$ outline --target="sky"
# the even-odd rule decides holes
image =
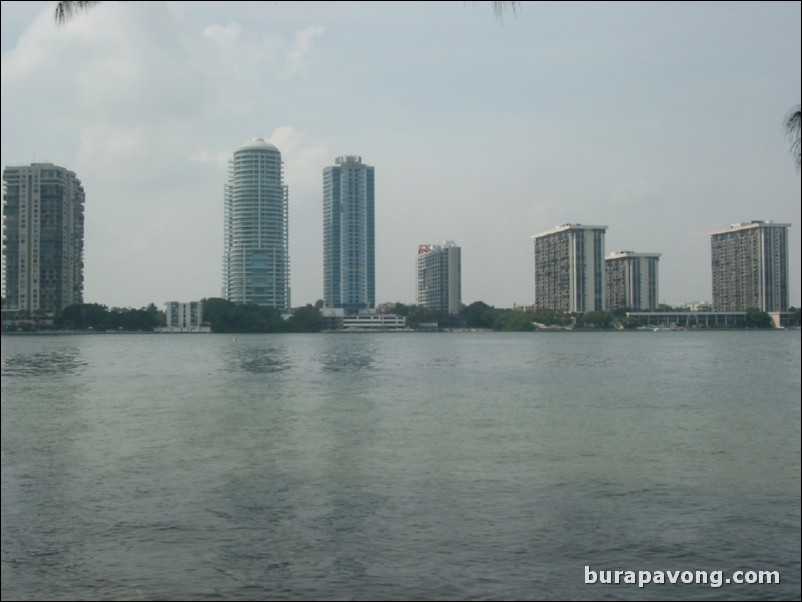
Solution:
[[[415,303],[415,260],[418,244],[453,241],[462,248],[462,300],[466,304],[479,300],[499,308],[534,303],[534,235],[568,222],[607,226],[605,250],[660,254],[659,298],[670,305],[711,300],[710,233],[736,223],[760,219],[789,224],[790,305],[800,307],[800,182],[782,120],[801,100],[800,2],[554,2],[524,2],[498,20],[490,2],[104,2],[60,26],[54,23],[52,2],[2,2],[2,167],[47,161],[74,171],[85,188],[85,302],[125,308],[222,296],[223,189],[232,152],[255,137],[263,137],[281,150],[289,193],[289,239],[293,307],[322,298],[322,171],[341,155],[359,155],[376,173],[376,302]]]

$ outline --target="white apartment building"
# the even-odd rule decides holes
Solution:
[[[446,312],[452,315],[458,315],[461,309],[461,249],[452,241],[446,241],[443,245],[425,244],[419,245],[416,263],[417,270],[416,289],[416,303],[428,309]]]
[[[165,304],[166,327],[161,331],[172,332],[209,332],[209,328],[203,326],[202,303],[198,301],[185,302],[171,301]]]
[[[228,180],[225,190],[223,282],[225,299],[235,303],[269,306],[285,312],[290,306],[288,231],[288,190],[284,183],[281,153],[276,147],[259,137],[235,151],[229,163]]]

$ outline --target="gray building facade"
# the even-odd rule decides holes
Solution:
[[[755,220],[747,223],[739,223],[711,233],[711,259],[713,310],[718,312],[727,311],[745,311],[753,308],[768,312],[781,312],[788,309],[789,299],[788,274],[788,241],[787,230],[791,224]]]
[[[535,309],[548,309],[560,311],[582,313],[592,311],[604,311],[606,304],[604,252],[604,239],[607,226],[591,226],[579,224],[564,224],[546,232],[532,236],[534,243],[535,287]]]
[[[606,278],[606,309],[611,312],[620,309],[627,309],[631,311],[656,311],[659,302],[658,277],[658,267],[660,254],[652,253],[636,253],[632,251],[618,251],[610,254],[605,260]]]
[[[459,314],[461,307],[461,249],[451,240],[442,245],[427,244],[419,245],[416,263],[417,272],[416,289],[416,300],[417,304],[431,310],[446,312],[451,315]]]
[[[4,292],[6,309],[32,312],[39,311],[54,313],[76,303],[83,303],[84,267],[83,259],[84,243],[84,214],[85,194],[81,183],[73,171],[48,163],[35,163],[27,166],[9,166],[4,169],[4,219],[3,250],[5,265]]]

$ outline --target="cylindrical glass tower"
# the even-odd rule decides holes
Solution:
[[[281,311],[289,309],[288,191],[283,182],[283,165],[280,152],[276,147],[259,137],[235,151],[229,163],[228,180],[225,191],[224,264],[223,268],[224,294],[227,299],[238,304],[253,304],[273,307]]]

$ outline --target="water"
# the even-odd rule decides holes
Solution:
[[[738,332],[284,335],[117,335],[2,336],[2,599],[236,600],[241,599],[800,599],[800,337],[799,332]],[[585,566],[593,570],[668,570],[779,571],[781,584],[585,585]]]

